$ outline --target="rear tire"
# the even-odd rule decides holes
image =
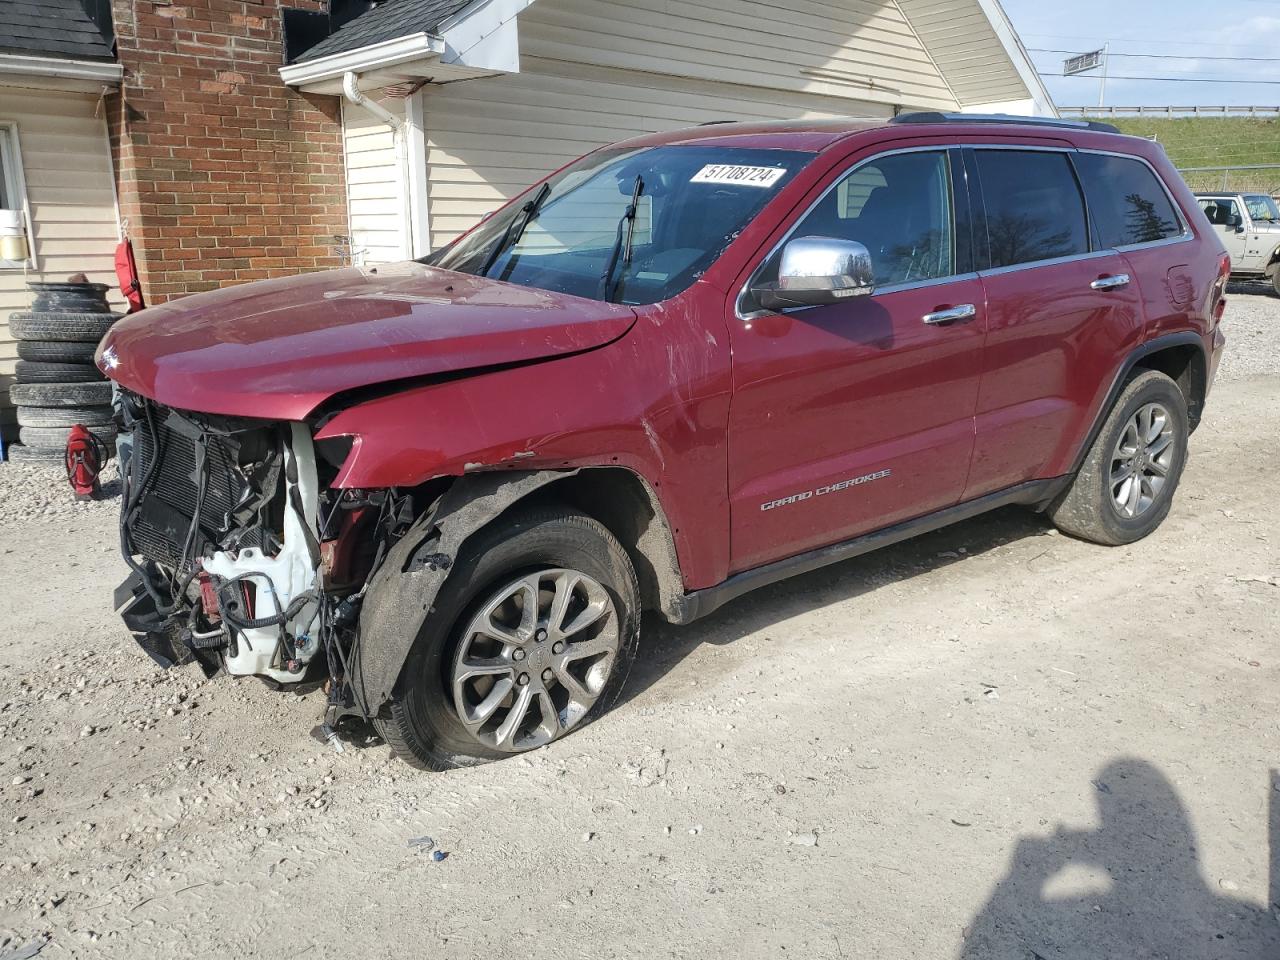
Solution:
[[[624,548],[600,522],[572,510],[545,508],[497,522],[464,546],[406,663],[387,712],[375,722],[394,753],[415,767],[437,771],[483,763],[524,753],[581,729],[613,706],[634,662],[639,635],[640,601],[636,575]],[[572,584],[556,625],[551,606],[563,583]],[[568,629],[598,608],[605,611],[579,633]],[[470,664],[498,665],[487,673],[462,680]],[[495,626],[512,640],[494,640],[492,632],[476,629],[477,622]],[[512,586],[528,581],[537,589],[525,594],[511,592]],[[607,650],[574,660],[572,651]],[[526,607],[523,596],[536,597],[537,607]],[[575,647],[575,636],[592,647]]]
[[[1273,289],[1277,296],[1280,296],[1280,267],[1277,270],[1273,272],[1270,279],[1273,287]]]
[[[1189,427],[1185,398],[1176,384],[1163,373],[1139,369],[1125,385],[1070,487],[1047,511],[1054,525],[1064,533],[1102,545],[1120,545],[1134,542],[1152,533],[1166,517],[1187,459]]]

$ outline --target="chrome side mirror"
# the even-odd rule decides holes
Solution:
[[[805,237],[790,240],[782,250],[778,281],[754,286],[751,290],[762,307],[770,310],[831,304],[855,297],[871,294],[874,289],[874,276],[870,253],[861,242],[825,237]]]

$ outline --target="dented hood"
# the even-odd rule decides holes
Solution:
[[[113,327],[97,350],[98,367],[122,386],[174,408],[230,415],[297,420],[337,393],[387,382],[505,364],[527,362],[598,347],[623,336],[636,320],[634,312],[625,307],[444,271],[412,262],[365,269],[352,268],[242,285],[175,301],[125,318]]]

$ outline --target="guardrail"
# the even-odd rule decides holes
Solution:
[[[1140,116],[1163,117],[1226,116],[1259,117],[1280,117],[1280,106],[1261,106],[1201,105],[1197,106],[1115,106],[1093,107],[1059,107],[1058,111],[1062,116],[1095,117],[1136,117]]]

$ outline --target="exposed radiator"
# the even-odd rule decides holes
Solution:
[[[129,530],[136,553],[184,572],[190,569],[190,562],[183,562],[183,549],[188,540],[198,500],[200,504],[200,521],[188,558],[199,557],[206,542],[218,542],[232,527],[232,516],[248,492],[248,483],[236,468],[239,446],[234,439],[206,433],[203,501],[197,485],[197,430],[174,414],[154,408],[155,438],[145,423],[139,423],[134,432],[134,461],[130,468],[134,484],[140,484],[154,470]]]

